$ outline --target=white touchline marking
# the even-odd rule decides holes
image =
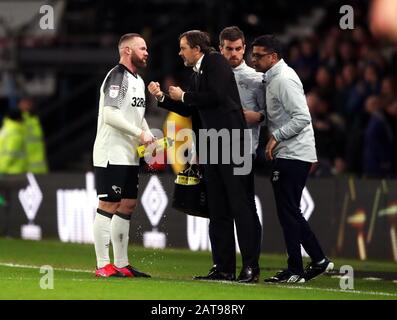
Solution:
[[[0,262],[0,266],[11,267],[20,268],[35,269],[39,269],[42,267],[40,266],[30,265],[18,264],[10,263],[6,263]],[[53,269],[58,271],[77,272],[90,273],[94,273],[94,271],[88,270],[77,269],[67,268],[53,268]]]
[[[17,278],[11,277],[1,277],[0,275],[0,280],[5,280],[14,281],[18,280],[19,281],[34,280],[38,280],[38,278],[34,277],[15,277]],[[79,279],[72,278],[68,279],[64,279],[69,281],[84,282],[98,282],[98,279]],[[115,283],[114,281],[113,283]]]
[[[280,285],[274,284],[276,285],[266,286],[269,287],[274,286],[280,288],[296,289],[307,290],[313,290],[329,292],[349,293],[354,294],[364,294],[371,295],[384,296],[397,297],[397,294],[395,294],[384,292],[369,291],[349,290],[326,288],[303,286],[303,284],[295,286],[287,285]],[[0,266],[15,268],[40,269],[40,266],[19,264],[9,263],[0,262]],[[54,268],[54,270],[61,271],[74,272],[89,273],[93,273],[93,271],[80,269],[64,268]],[[75,281],[97,281],[97,279],[69,279]],[[18,278],[1,278],[0,276],[0,280],[3,279],[9,280],[14,279]],[[230,282],[223,282],[226,284],[234,284],[236,283]],[[158,282],[166,282],[161,280]],[[26,278],[19,278],[22,279],[28,279]],[[397,282],[395,279],[393,282]]]
[[[282,288],[282,287],[294,289],[313,290],[323,291],[332,292],[346,293],[359,294],[378,295],[382,296],[386,296],[397,297],[397,294],[390,293],[384,292],[369,291],[351,290],[334,289],[330,288],[320,288],[304,286],[293,286],[275,285],[278,287]]]

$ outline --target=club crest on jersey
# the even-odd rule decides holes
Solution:
[[[121,194],[121,187],[119,187],[115,185],[112,186],[113,191],[117,194],[117,193],[120,194]]]
[[[112,98],[116,98],[118,96],[119,92],[120,86],[116,85],[111,85],[109,91],[109,96]]]

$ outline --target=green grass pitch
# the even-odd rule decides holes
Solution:
[[[164,299],[179,300],[217,300],[310,299],[397,299],[397,277],[397,264],[392,262],[344,260],[334,259],[337,271],[343,265],[351,265],[356,275],[354,279],[354,290],[341,290],[338,276],[324,275],[304,284],[288,285],[273,285],[264,283],[263,279],[285,266],[285,255],[261,255],[261,280],[258,284],[248,285],[233,283],[218,283],[193,281],[192,276],[207,273],[211,263],[210,252],[194,252],[178,249],[146,249],[139,247],[129,247],[129,255],[131,263],[138,268],[153,275],[151,279],[129,278],[121,278],[95,279],[93,272],[95,260],[93,245],[71,244],[54,241],[28,241],[9,239],[0,239],[0,299],[117,299],[160,300]],[[40,287],[41,272],[40,267],[44,265],[51,265],[54,270],[54,288],[45,290]],[[356,276],[361,273],[373,274],[372,278],[379,274],[383,276],[383,281]]]

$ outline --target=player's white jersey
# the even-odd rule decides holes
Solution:
[[[143,124],[146,104],[145,97],[145,86],[141,76],[131,73],[124,65],[120,64],[109,71],[102,84],[100,91],[99,111],[96,137],[94,145],[93,158],[94,166],[99,167],[107,167],[108,163],[114,165],[139,165],[139,158],[136,150],[139,145],[139,137],[135,137],[127,134],[109,125],[104,122],[104,107],[109,106],[119,108],[127,121],[138,128],[144,129]]]

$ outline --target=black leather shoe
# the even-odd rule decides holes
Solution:
[[[217,266],[215,266],[211,268],[207,276],[197,276],[192,279],[195,280],[200,280],[219,281],[235,281],[235,274],[233,273],[228,273],[219,271],[216,267]]]
[[[239,276],[238,275],[237,281],[241,283],[257,283],[259,280],[260,270],[258,267],[254,268],[247,266],[242,269]]]

